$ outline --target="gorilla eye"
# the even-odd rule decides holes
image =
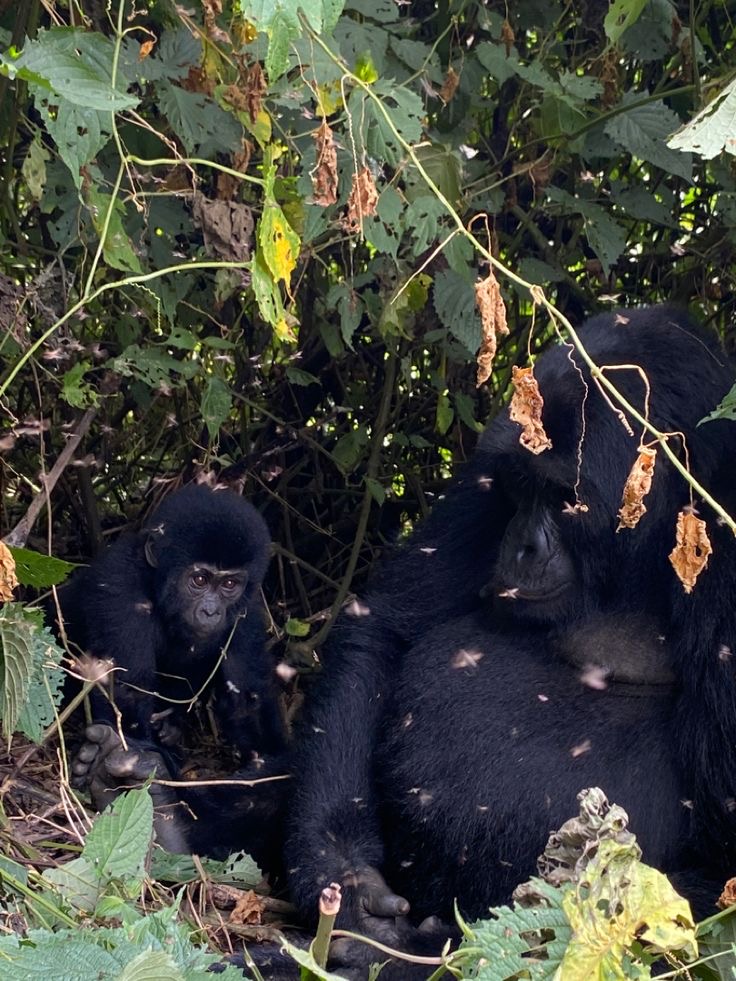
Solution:
[[[222,587],[227,591],[233,591],[240,587],[240,581],[233,577],[228,577],[222,581]]]
[[[200,589],[207,585],[207,578],[205,574],[200,572],[194,572],[190,578],[190,583],[195,587]]]

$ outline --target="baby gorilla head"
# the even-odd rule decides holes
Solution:
[[[232,628],[237,617],[245,616],[257,595],[269,556],[269,538],[266,526],[257,511],[240,498],[227,492],[215,493],[204,487],[190,486],[165,501],[145,530],[145,556],[151,570],[158,599],[156,604],[170,628],[196,644],[221,641]]]

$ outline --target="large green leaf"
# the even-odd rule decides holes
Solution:
[[[669,148],[666,142],[667,138],[679,124],[679,117],[663,103],[660,101],[634,107],[610,119],[605,128],[606,134],[633,156],[652,164],[668,173],[690,180],[692,176],[692,157],[687,153],[681,153]],[[627,101],[632,101],[630,95]]]
[[[111,75],[114,50],[113,42],[102,35],[75,28],[55,27],[48,30],[40,30],[35,40],[28,41],[18,57],[11,61],[4,57],[4,62],[10,71],[19,73],[24,78],[63,97],[76,106],[109,112],[136,107],[139,102],[138,96],[128,94],[126,80],[120,80],[113,86]]]
[[[696,153],[706,159],[712,159],[724,150],[732,155],[736,154],[736,80],[734,80],[708,105],[703,109],[685,126],[667,141],[667,146],[673,150]]]

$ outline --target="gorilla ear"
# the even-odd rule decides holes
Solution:
[[[151,567],[156,568],[158,565],[158,558],[155,552],[153,535],[149,535],[146,540],[144,547],[145,556],[148,563]]]

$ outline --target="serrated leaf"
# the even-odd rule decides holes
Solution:
[[[442,322],[471,354],[475,354],[480,346],[481,338],[481,325],[475,302],[475,295],[472,282],[451,269],[439,271],[435,278],[433,297],[435,309]]]
[[[99,405],[99,395],[92,386],[83,382],[84,374],[93,367],[90,362],[81,361],[76,364],[62,376],[61,398],[74,408],[85,408],[89,406]]]
[[[22,69],[31,72],[40,82],[75,105],[97,110],[110,112],[138,106],[139,99],[120,88],[112,86],[111,69],[114,57],[114,43],[100,34],[75,28],[55,27],[48,30],[39,30],[36,39],[27,41],[19,57],[9,64],[17,71]]]
[[[211,438],[217,437],[222,426],[229,414],[232,407],[232,394],[230,389],[224,381],[217,376],[209,376],[200,406],[200,411]]]
[[[16,547],[10,547],[16,566],[16,574],[21,585],[42,589],[59,584],[64,581],[77,566],[71,563],[24,548]]]
[[[689,154],[670,149],[666,142],[667,137],[679,124],[679,117],[662,102],[657,102],[635,107],[610,119],[604,128],[604,132],[619,145],[634,156],[653,164],[665,171],[690,181],[692,176],[692,159]]]
[[[240,146],[242,135],[242,127],[232,114],[226,112],[219,107],[216,102],[201,93],[188,91],[172,84],[165,79],[156,84],[159,110],[167,117],[172,128],[182,141],[188,153],[192,154],[205,143],[209,149],[224,152],[230,152]]]
[[[80,856],[60,866],[45,870],[42,877],[45,882],[54,886],[65,902],[77,910],[88,913],[93,912],[98,901],[103,885],[93,866],[84,858]]]
[[[736,154],[736,81],[733,81],[708,105],[703,109],[687,124],[668,140],[667,146],[673,150],[697,153],[705,159],[712,159],[724,150],[732,155]]]
[[[736,386],[734,386],[724,397],[717,407],[708,415],[701,420],[698,425],[719,419],[723,419],[736,421]],[[20,575],[18,572],[18,577],[20,580]]]
[[[406,213],[406,226],[411,232],[414,242],[414,255],[419,255],[435,242],[438,236],[439,222],[447,213],[443,204],[433,195],[424,195],[415,199],[408,207]]]
[[[81,169],[95,157],[111,138],[112,127],[109,113],[86,107],[78,106],[59,96],[49,96],[36,86],[30,86],[36,105],[43,118],[47,131],[54,141],[61,157],[71,173],[75,186],[80,190],[82,181]],[[55,111],[51,112],[50,103],[55,107]]]
[[[269,42],[265,65],[266,73],[270,82],[274,82],[285,73],[289,65],[289,49],[291,41],[299,36],[300,32],[297,19],[280,10],[271,20],[267,28]]]
[[[549,200],[560,205],[564,214],[577,213],[583,216],[585,232],[590,246],[599,258],[604,269],[608,270],[615,264],[626,246],[626,231],[611,218],[608,212],[594,202],[575,197],[560,188],[551,187],[546,190]]]
[[[153,832],[153,808],[151,798],[147,789],[128,791],[120,795],[96,820],[87,837],[82,855],[95,869],[101,880],[112,879],[136,879],[142,875]]]
[[[8,740],[16,729],[20,711],[26,700],[34,666],[34,645],[38,639],[38,618],[29,616],[21,605],[16,603],[6,603],[0,609],[0,642],[2,653],[0,661],[0,713],[3,734]]]

